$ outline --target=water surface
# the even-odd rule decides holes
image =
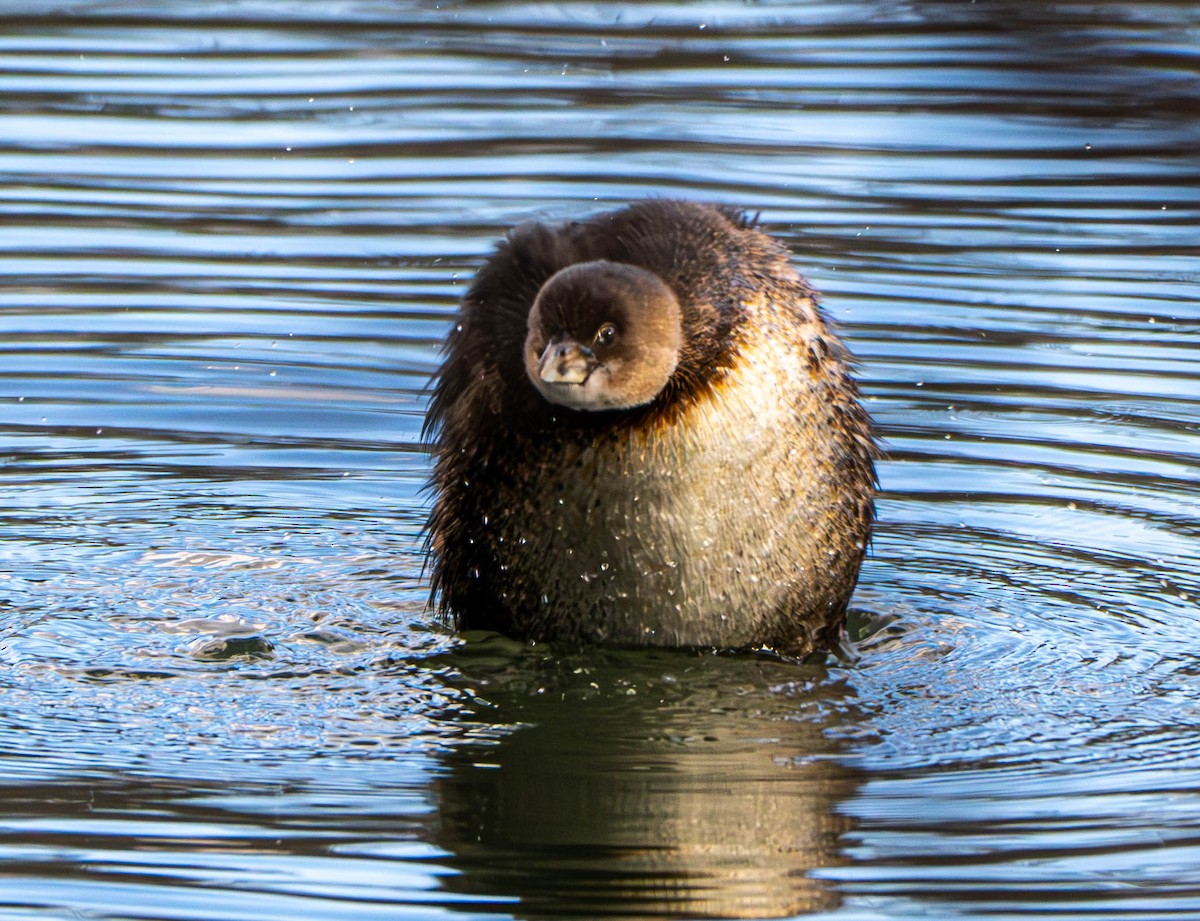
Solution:
[[[1200,14],[1193,3],[852,3],[528,4],[181,2],[8,3],[0,41],[0,918],[147,919],[703,917],[1190,918],[1200,914],[1200,648],[1196,636],[1200,574]],[[858,355],[865,395],[888,445],[877,535],[853,605],[859,661],[794,665],[756,656],[556,652],[489,638],[458,642],[426,612],[421,533],[428,466],[419,442],[427,382],[463,287],[503,229],[529,217],[568,218],[650,195],[698,197],[746,207],[789,244]]]

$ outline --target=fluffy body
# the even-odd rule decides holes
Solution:
[[[608,644],[738,648],[767,646],[798,655],[836,642],[868,540],[873,513],[875,443],[850,373],[848,355],[831,333],[805,281],[791,268],[786,249],[730,210],[687,202],[651,201],[575,224],[519,226],[500,246],[467,293],[432,398],[427,427],[435,458],[429,535],[435,604],[461,628],[485,628],[528,639]],[[607,411],[578,410],[546,398],[529,363],[527,339],[537,339],[530,312],[545,283],[564,268],[596,260],[635,266],[662,280],[678,301],[683,336],[665,387],[643,404]]]

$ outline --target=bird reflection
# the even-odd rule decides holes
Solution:
[[[839,841],[850,825],[837,807],[856,787],[850,771],[838,761],[819,714],[845,701],[846,689],[815,679],[813,668],[755,658],[626,653],[549,666],[561,671],[532,680],[526,664],[490,675],[475,690],[488,700],[490,718],[516,725],[502,735],[485,723],[473,739],[446,757],[433,838],[454,855],[448,862],[462,874],[446,880],[446,887],[471,896],[517,899],[519,917],[782,917],[836,906],[839,894],[815,872],[844,863]]]

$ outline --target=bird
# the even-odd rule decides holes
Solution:
[[[556,223],[529,221],[512,228],[479,269],[464,297],[433,382],[422,436],[431,454],[432,504],[426,527],[432,609],[460,631],[485,630],[533,643],[733,650],[764,649],[795,657],[838,648],[844,641],[845,616],[874,525],[878,442],[853,375],[854,359],[834,332],[810,284],[794,269],[788,249],[737,208],[692,201],[654,198],[578,220]]]

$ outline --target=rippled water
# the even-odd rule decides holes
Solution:
[[[1200,12],[1193,3],[837,2],[547,5],[175,0],[163,3],[6,3],[0,65],[0,917],[146,919],[529,917],[1195,917],[1200,914],[1200,351]],[[745,206],[789,242],[860,358],[864,390],[887,443],[879,530],[854,603],[860,660],[800,666],[748,656],[554,652],[490,638],[459,644],[426,613],[421,547],[427,463],[418,443],[426,383],[463,286],[503,228],[532,215],[559,219],[648,195],[693,196]]]

